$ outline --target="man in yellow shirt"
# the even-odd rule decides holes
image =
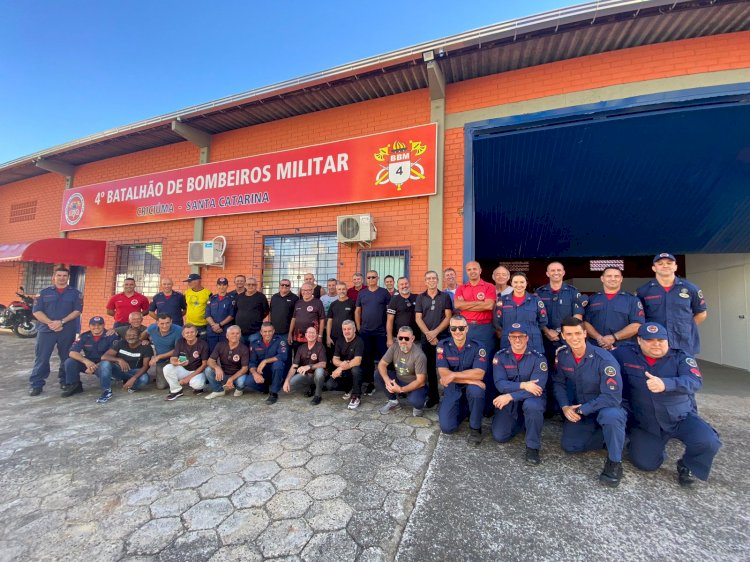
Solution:
[[[188,283],[188,288],[184,293],[187,304],[187,310],[185,316],[185,322],[195,325],[198,329],[200,338],[206,339],[207,321],[205,316],[207,304],[211,295],[210,291],[202,286],[200,274],[192,273],[184,281]]]

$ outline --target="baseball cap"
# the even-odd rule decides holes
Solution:
[[[669,253],[660,253],[654,257],[653,262],[654,263],[662,259],[666,259],[677,262],[676,261],[675,256]]]
[[[103,317],[99,316],[93,316],[95,317],[91,317],[89,321],[89,325],[96,324],[105,324],[105,321]]]
[[[528,335],[528,330],[519,323],[513,323],[508,331],[508,334],[513,333],[521,333],[527,335]]]
[[[227,278],[225,277],[221,277],[217,279],[216,284],[228,285],[229,283]]]
[[[668,339],[667,329],[659,323],[651,322],[642,325],[638,331],[638,336],[642,339],[648,340],[653,339]]]
[[[200,274],[192,273],[190,274],[189,274],[187,279],[184,280],[184,282],[188,282],[202,279],[201,275]]]

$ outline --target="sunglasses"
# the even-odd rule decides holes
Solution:
[[[375,276],[367,276],[367,279],[376,279],[379,277]]]
[[[279,285],[282,287],[291,287],[291,284],[287,284],[283,283]]]
[[[399,341],[408,341],[412,338],[409,336],[399,336],[397,337]]]
[[[452,332],[456,332],[456,331],[460,332],[464,332],[467,328],[467,326],[450,326],[450,331]]]

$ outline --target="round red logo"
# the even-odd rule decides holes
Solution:
[[[235,354],[232,358],[232,359],[234,362],[238,362],[240,360],[240,356],[237,354]]]
[[[306,310],[308,311],[306,312],[313,312],[314,309],[313,306],[308,306]]]

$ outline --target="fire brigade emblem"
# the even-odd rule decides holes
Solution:
[[[420,164],[421,156],[427,151],[427,146],[420,141],[408,140],[408,145],[397,139],[391,144],[381,148],[374,156],[375,160],[380,164],[381,170],[377,173],[375,181],[376,186],[390,183],[396,186],[397,191],[401,191],[403,184],[410,180],[425,180],[424,167]]]
[[[81,194],[75,192],[68,200],[64,209],[64,216],[67,223],[72,226],[76,225],[82,218],[84,210],[84,200]]]

